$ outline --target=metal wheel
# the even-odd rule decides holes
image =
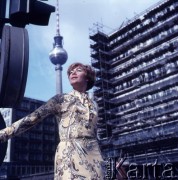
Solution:
[[[26,84],[28,69],[29,53],[29,42],[27,30],[23,28],[14,27],[5,25],[3,29],[1,47],[0,71],[0,107],[13,107],[17,105],[22,99],[23,98]]]

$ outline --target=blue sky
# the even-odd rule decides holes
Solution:
[[[71,63],[76,62],[82,62],[85,64],[90,64],[91,60],[90,55],[90,44],[89,35],[97,28],[96,24],[103,25],[103,32],[112,33],[116,29],[124,22],[145,10],[161,0],[59,0],[60,26],[60,32],[63,37],[63,48],[67,51],[68,55],[68,60],[63,66],[63,92],[66,93],[71,91],[72,89],[70,85],[66,74],[67,68]],[[56,33],[56,14],[54,13],[50,16],[49,26],[43,26],[27,25],[26,27],[28,31],[29,37],[30,52],[29,61],[28,75],[26,88],[25,92],[25,96],[28,97],[46,101],[50,98],[55,95],[56,91],[56,81],[55,66],[50,62],[49,57],[49,53],[53,48],[53,38]],[[55,5],[57,0],[49,0],[44,2],[50,4]]]

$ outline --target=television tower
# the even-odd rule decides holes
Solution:
[[[59,0],[57,0],[56,9],[56,36],[54,38],[54,42],[52,51],[49,54],[49,58],[54,65],[55,65],[56,77],[56,94],[62,94],[62,65],[66,63],[68,56],[66,50],[64,49],[63,48],[62,42],[63,38],[60,34],[59,19]]]

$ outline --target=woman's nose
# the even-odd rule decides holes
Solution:
[[[70,74],[71,75],[76,74],[77,70],[72,70]]]
[[[75,70],[73,70],[71,74],[76,74],[77,71]]]

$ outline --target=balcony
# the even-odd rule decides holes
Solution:
[[[121,96],[117,96],[117,100],[116,98],[112,98],[111,101],[113,103],[116,105],[120,104],[124,102],[129,102],[134,99],[136,99],[140,97],[142,97],[147,94],[152,94],[168,88],[173,87],[177,84],[178,84],[178,75],[173,75],[173,76],[166,78],[160,81],[155,81],[157,82],[152,81],[153,83],[151,84],[140,87],[139,86],[136,90],[126,93],[128,94],[124,94],[124,91],[121,93],[125,95],[124,96],[120,95]],[[115,95],[120,93],[118,92],[116,92]]]
[[[120,148],[125,147],[129,146],[128,147],[134,146],[140,144],[158,141],[160,140],[164,140],[164,138],[167,142],[169,140],[167,139],[178,138],[178,134],[176,133],[178,129],[178,121],[176,121],[168,123],[153,127],[150,127],[143,130],[139,130],[134,132],[128,132],[118,137],[118,140],[113,140],[113,144],[114,146],[118,146]]]

